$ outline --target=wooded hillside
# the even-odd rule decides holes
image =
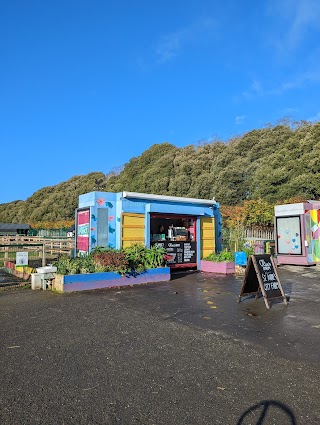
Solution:
[[[75,176],[67,181],[51,187],[45,187],[36,192],[25,201],[16,201],[0,205],[0,222],[13,223],[11,222],[30,223],[49,221],[74,220],[74,211],[77,206],[79,195],[102,187],[104,191],[118,192],[123,190],[157,194],[203,198],[215,198],[221,205],[230,206],[242,205],[244,201],[261,200],[270,204],[278,203],[290,198],[309,199],[320,199],[320,123],[301,122],[293,124],[284,124],[251,131],[226,142],[217,141],[188,146],[184,148],[178,148],[168,143],[156,144],[139,156],[130,160],[119,174],[111,173],[93,172],[87,175]]]

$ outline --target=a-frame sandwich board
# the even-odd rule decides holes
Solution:
[[[259,293],[262,293],[266,307],[270,309],[269,299],[282,298],[284,303],[287,305],[287,300],[281,284],[273,257],[269,254],[256,254],[250,256],[247,264],[239,297],[238,298],[238,302],[240,302],[242,297],[246,295],[256,294],[256,300],[259,296]]]

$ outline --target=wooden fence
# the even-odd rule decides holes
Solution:
[[[244,239],[249,240],[265,240],[269,241],[270,240],[274,240],[274,230],[273,228],[267,229],[262,229],[248,228],[244,230]]]
[[[62,239],[54,238],[46,238],[35,236],[30,237],[26,236],[2,236],[0,239],[0,245],[5,245],[9,247],[12,245],[28,245],[29,249],[32,248],[32,244],[36,245],[43,244],[44,248],[45,255],[51,257],[60,255],[65,254],[72,255],[74,248],[75,244],[73,238],[66,238]]]

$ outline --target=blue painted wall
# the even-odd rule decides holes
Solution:
[[[145,242],[149,247],[150,241],[150,213],[156,213],[184,215],[191,215],[199,217],[204,216],[215,217],[216,228],[215,231],[217,250],[221,252],[222,232],[222,223],[219,203],[211,207],[203,205],[196,205],[192,203],[170,202],[147,199],[127,199],[122,197],[122,192],[117,193],[105,192],[96,192],[98,191],[85,194],[79,196],[79,208],[90,207],[91,212],[90,233],[90,241],[89,243],[90,251],[96,247],[97,239],[97,208],[108,208],[108,215],[109,219],[108,230],[108,242],[110,247],[121,248],[121,215],[123,212],[145,214]],[[200,251],[198,246],[198,253]],[[198,229],[196,230],[200,234]]]

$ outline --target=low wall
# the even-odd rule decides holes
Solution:
[[[277,257],[277,261],[279,265],[297,265],[310,266],[318,264],[315,262],[308,262],[308,258],[305,256],[288,255],[284,255],[278,254]]]
[[[109,272],[82,274],[70,275],[57,275],[53,282],[53,289],[54,289],[60,292],[68,292],[88,290],[107,288],[126,286],[130,286],[149,283],[166,281],[170,281],[170,267],[164,267],[162,268],[149,269],[144,272],[134,275],[127,275],[123,276],[114,272]]]

